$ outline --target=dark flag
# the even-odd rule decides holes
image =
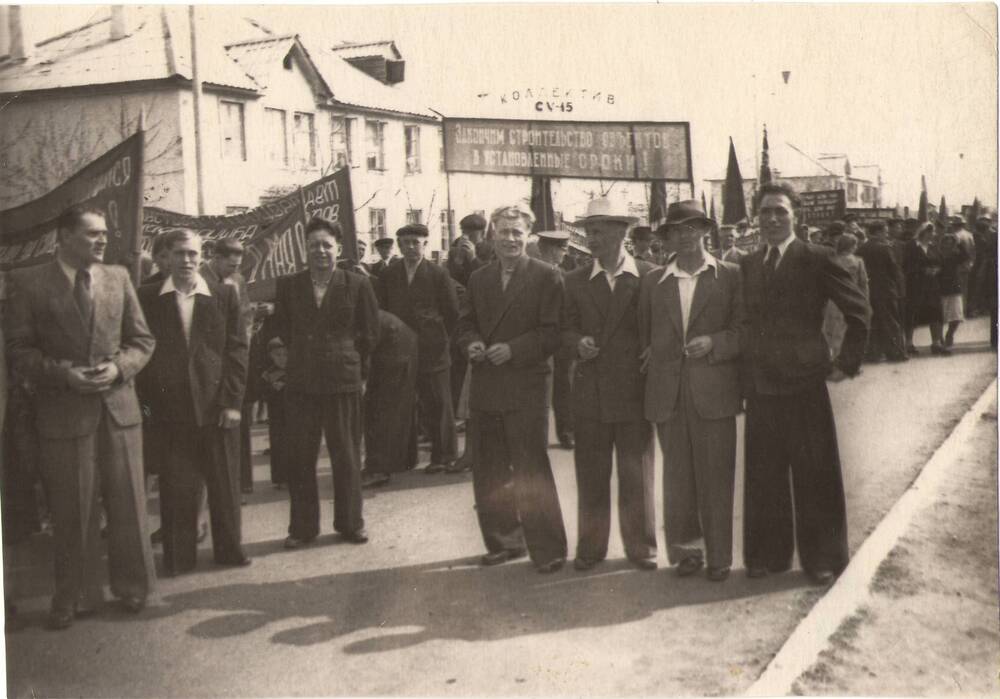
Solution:
[[[922,187],[919,202],[917,218],[920,223],[925,223],[929,220],[928,211],[928,200],[925,176],[922,175],[921,182]]]
[[[705,194],[704,191],[701,194],[701,199],[702,207],[703,211],[708,212],[708,208],[706,202]]]
[[[758,186],[772,182],[772,176],[769,165],[769,147],[766,126],[765,124],[763,134],[763,141],[761,159],[760,176],[759,174]]]
[[[726,177],[723,194],[723,224],[735,224],[747,218],[747,210],[742,178],[732,138],[730,136],[730,143]]]
[[[710,204],[710,209],[709,218],[714,222],[712,223],[717,223],[717,219],[715,209],[714,200],[714,196]]]
[[[982,206],[978,196],[976,196],[971,207],[967,223],[971,229],[974,225],[982,213]]]
[[[535,217],[535,221],[532,232],[555,230],[555,224],[551,190],[551,181],[549,177],[532,176],[531,209]]]
[[[649,211],[648,217],[650,225],[655,228],[659,222],[665,219],[667,206],[666,182],[662,180],[655,180],[650,183],[651,189]]]
[[[946,201],[944,195],[942,195],[938,211],[938,220],[943,223],[947,223],[947,220],[949,216],[949,212]]]

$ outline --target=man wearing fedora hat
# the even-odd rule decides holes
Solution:
[[[559,326],[563,292],[560,273],[547,264],[526,256],[525,247],[534,217],[525,205],[515,204],[497,209],[492,215],[496,260],[472,273],[457,330],[460,343],[472,364],[470,394],[471,418],[467,432],[473,449],[473,484],[477,515],[488,552],[481,558],[482,565],[495,565],[525,555],[525,544],[539,573],[552,573],[564,566],[567,544],[559,501],[547,451],[548,421],[547,377],[549,373],[548,359],[559,346]]]
[[[643,280],[639,306],[639,319],[645,359],[645,418],[656,425],[664,460],[664,512],[668,558],[679,576],[693,575],[707,562],[707,579],[718,582],[727,579],[732,561],[732,522],[736,445],[736,414],[740,411],[741,395],[738,363],[742,317],[741,275],[737,266],[716,259],[705,251],[704,240],[712,225],[698,202],[691,200],[672,203],[657,234],[668,238],[677,252],[662,272],[651,273]]]
[[[643,383],[640,371],[638,308],[640,280],[654,268],[653,264],[630,257],[623,245],[628,228],[636,219],[612,210],[606,200],[592,199],[585,215],[573,225],[583,227],[594,259],[591,265],[581,267],[566,275],[562,339],[565,348],[571,351],[577,362],[572,391],[576,439],[574,458],[578,489],[578,542],[574,567],[586,571],[605,559],[610,531],[610,488],[614,453],[617,457],[620,531],[627,557],[641,570],[656,569],[655,505],[653,496],[655,451],[652,428],[643,415]]]

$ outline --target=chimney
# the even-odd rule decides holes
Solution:
[[[10,5],[8,11],[9,43],[9,51],[10,59],[14,61],[21,61],[27,58],[30,45],[25,39],[25,34],[22,19],[22,8],[17,5]]]
[[[126,32],[125,13],[125,9],[123,5],[118,4],[110,6],[111,12],[110,37],[112,41],[117,41],[125,38]]]

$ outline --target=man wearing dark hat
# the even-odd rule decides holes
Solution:
[[[869,296],[872,314],[867,358],[871,361],[880,361],[883,356],[890,362],[902,362],[908,359],[905,349],[899,304],[903,291],[903,271],[897,263],[887,236],[887,224],[882,221],[875,221],[868,225],[868,240],[858,248],[857,254],[864,262],[869,282]]]
[[[476,246],[483,238],[487,224],[485,218],[481,214],[474,213],[461,218],[460,223],[461,235],[451,243],[447,263],[447,268],[453,279],[464,287],[468,285],[469,275],[483,264],[476,257]]]
[[[564,449],[572,449],[574,445],[574,433],[571,404],[570,406],[572,378],[575,366],[572,353],[560,348],[553,354],[552,405],[558,441]],[[548,263],[560,270],[560,274],[565,274],[562,265],[569,248],[569,232],[564,230],[537,232],[538,259]]]
[[[615,452],[617,456],[620,531],[627,557],[642,570],[656,569],[655,507],[653,494],[655,449],[651,425],[643,417],[643,383],[640,371],[640,345],[638,307],[640,279],[655,268],[650,263],[632,258],[623,247],[628,226],[636,219],[616,212],[599,200],[592,200],[585,217],[573,224],[585,228],[588,247],[594,256],[593,264],[576,269],[565,277],[565,308],[561,333],[564,347],[578,360],[573,386],[573,411],[578,429],[574,458],[578,489],[578,542],[574,567],[586,571],[604,560],[607,553],[611,518],[610,485]]]
[[[374,246],[379,257],[379,260],[372,264],[369,271],[375,277],[380,277],[390,263],[397,259],[393,254],[393,248],[396,241],[390,237],[382,237],[375,241]]]
[[[844,232],[850,233],[858,239],[859,244],[863,244],[867,240],[867,236],[860,224],[860,220],[857,214],[852,213],[848,213],[843,217],[843,221],[846,227]]]
[[[428,228],[421,224],[408,224],[397,231],[397,243],[403,258],[390,264],[376,284],[381,308],[396,316],[410,327],[418,335],[418,363],[417,396],[419,418],[431,440],[430,462],[424,471],[428,474],[441,473],[457,458],[457,439],[452,399],[450,369],[451,364],[450,341],[458,315],[458,302],[454,286],[445,269],[423,259],[428,237]]]
[[[736,446],[736,416],[741,406],[738,359],[743,318],[740,270],[735,265],[717,260],[704,249],[704,239],[712,225],[698,202],[691,200],[670,204],[665,222],[656,233],[669,237],[677,253],[663,269],[643,278],[638,314],[645,360],[645,418],[656,425],[664,460],[664,512],[668,557],[678,576],[691,576],[707,564],[706,577],[716,583],[727,579],[732,562],[732,526]]]
[[[650,249],[653,239],[653,233],[651,228],[645,225],[633,226],[629,236],[631,241],[633,254],[634,259],[653,263],[654,257]]]

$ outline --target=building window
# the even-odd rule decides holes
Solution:
[[[222,144],[221,144],[223,160],[240,161],[246,161],[245,130],[243,104],[238,102],[220,101],[220,112]]]
[[[386,236],[386,210],[378,208],[369,208],[369,231],[374,240]]]
[[[287,123],[286,112],[279,109],[265,108],[265,117],[267,153],[268,161],[273,164],[283,166],[288,165]]]
[[[408,209],[406,212],[406,224],[422,224],[422,210],[416,209]]]
[[[385,122],[373,121],[366,121],[366,132],[367,150],[366,154],[367,166],[368,170],[384,170],[384,150]]]
[[[314,115],[310,113],[295,112],[294,117],[293,145],[295,157],[295,166],[299,168],[316,167],[316,137]]]
[[[406,160],[406,165],[405,170],[406,174],[413,174],[421,172],[420,155],[420,126],[411,125],[406,125],[404,128],[404,136]]]
[[[858,188],[856,183],[849,182],[847,192],[847,199],[850,201],[856,201],[858,197]]]
[[[442,210],[440,213],[440,219],[442,234],[442,244],[445,245],[454,237],[454,210]]]
[[[330,137],[331,147],[331,161],[334,168],[350,167],[352,162],[352,154],[351,143],[353,119],[332,115],[331,120],[331,133]]]

